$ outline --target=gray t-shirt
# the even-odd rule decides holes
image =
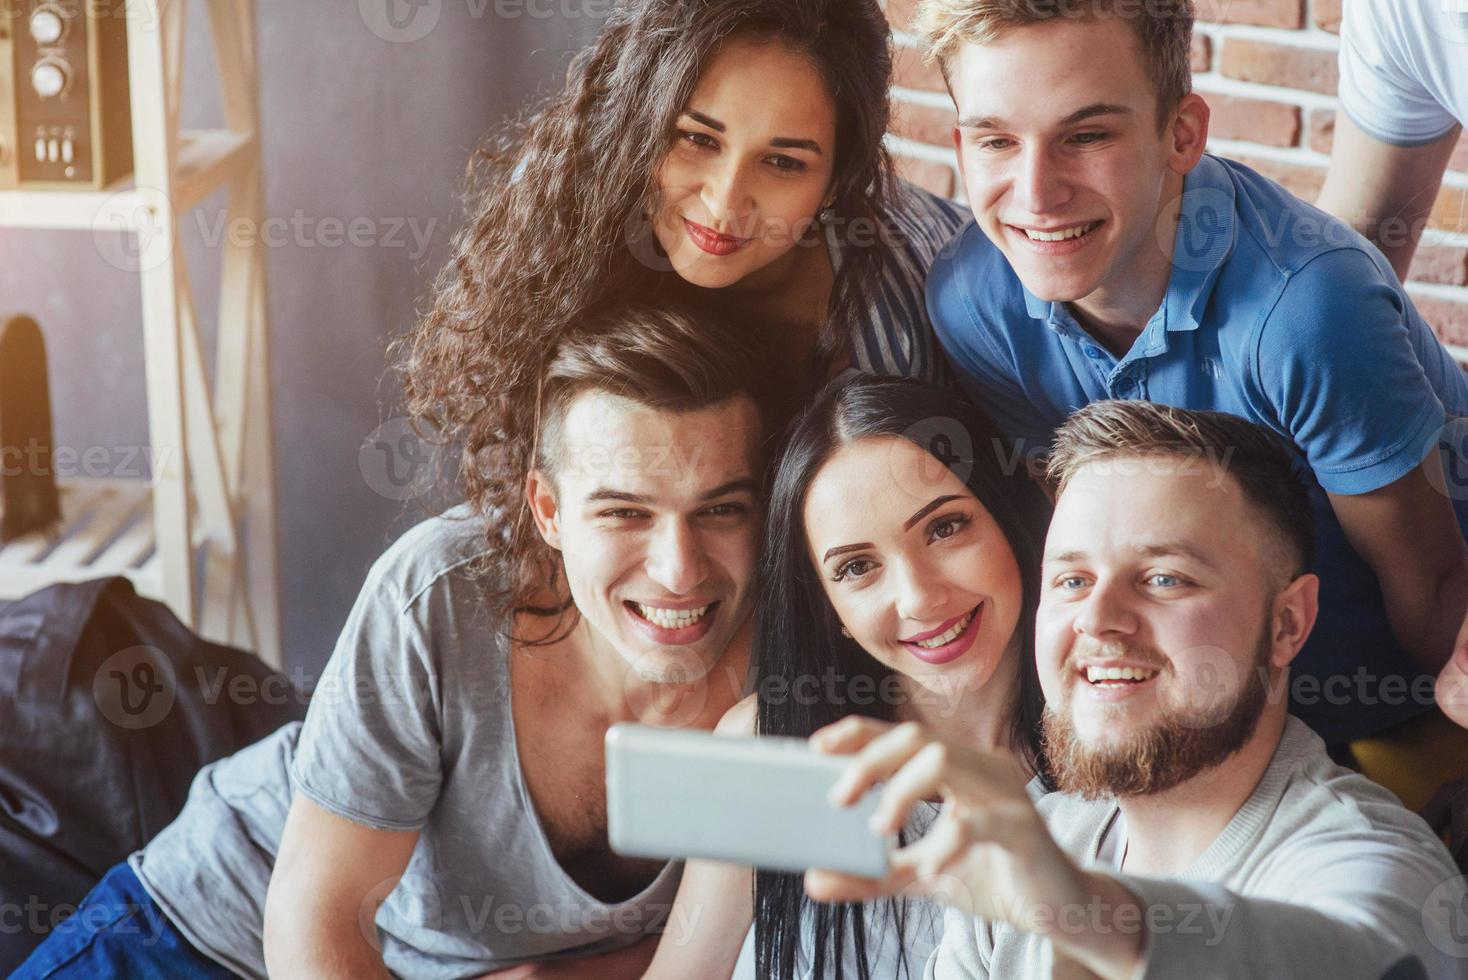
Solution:
[[[1254,791],[1205,853],[1182,873],[1168,878],[1146,878],[1116,873],[1125,851],[1126,830],[1115,802],[1088,802],[1067,793],[1051,793],[1036,804],[1062,849],[1086,865],[1109,871],[1138,898],[1149,927],[1149,947],[1138,980],[1172,980],[1195,977],[1246,978],[1320,977],[1335,980],[1468,978],[1468,887],[1443,845],[1420,818],[1403,808],[1386,789],[1331,762],[1320,739],[1302,722],[1291,716],[1273,759]],[[1019,980],[1051,976],[1053,952],[1048,938],[947,911],[941,945],[928,966],[928,980],[989,977]]]
[[[675,896],[682,865],[669,864],[645,891],[625,902],[609,906],[586,893],[558,866],[533,808],[519,766],[511,714],[506,645],[468,566],[486,550],[482,523],[459,508],[407,531],[373,566],[315,692],[304,724],[295,723],[198,773],[180,817],[129,861],[148,891],[191,942],[222,965],[247,976],[264,978],[262,923],[266,889],[293,789],[328,811],[372,828],[422,832],[406,872],[379,909],[376,922],[386,965],[397,976],[420,978],[467,977],[533,960],[592,955],[624,946],[662,925]]]

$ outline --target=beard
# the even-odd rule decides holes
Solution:
[[[1265,675],[1270,643],[1266,622],[1246,676],[1232,706],[1225,712],[1212,712],[1205,723],[1188,716],[1185,709],[1167,708],[1159,721],[1120,744],[1100,747],[1088,744],[1078,735],[1066,707],[1045,706],[1042,721],[1042,746],[1058,789],[1090,800],[1146,796],[1165,792],[1216,766],[1238,751],[1252,737],[1267,700]],[[1154,662],[1166,662],[1166,658],[1153,657]]]

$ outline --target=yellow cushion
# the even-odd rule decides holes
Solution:
[[[1436,709],[1420,717],[1395,728],[1384,734],[1352,742],[1351,748],[1363,774],[1395,793],[1410,810],[1419,811],[1441,786],[1468,775],[1468,730],[1456,725]]]

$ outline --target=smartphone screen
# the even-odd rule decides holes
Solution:
[[[872,792],[851,808],[837,808],[827,801],[827,794],[850,760],[817,753],[802,738],[738,737],[626,724],[613,726],[606,735],[609,838],[612,848],[622,855],[653,858],[693,858],[728,861],[771,870],[801,872],[809,868],[823,868],[871,877],[885,876],[893,838],[873,834],[867,826],[878,799]]]

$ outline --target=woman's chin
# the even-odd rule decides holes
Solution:
[[[696,257],[674,255],[669,258],[675,272],[685,281],[692,285],[706,289],[722,289],[735,285],[743,278],[746,271],[737,267],[727,259],[714,258],[699,252]]]

